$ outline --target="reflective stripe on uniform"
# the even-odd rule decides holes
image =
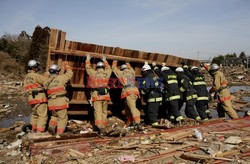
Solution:
[[[110,96],[108,95],[101,95],[99,96],[95,96],[91,97],[91,101],[102,101],[100,100],[110,101]]]
[[[29,101],[28,103],[31,105],[42,103],[48,102],[49,101],[45,98],[41,99],[34,99]]]
[[[169,84],[178,83],[178,81],[176,80],[168,80],[167,83]]]
[[[231,96],[228,97],[220,98],[219,97],[220,102],[222,102],[226,101],[231,100]]]
[[[191,96],[186,97],[186,100],[190,100],[194,98],[197,98],[197,95],[195,94],[193,95],[189,95]]]
[[[168,75],[169,80],[171,77],[173,79],[178,77],[175,75]]]
[[[57,133],[64,133],[65,129],[66,128],[57,128]]]
[[[222,81],[221,84],[223,85],[227,85],[227,81]]]
[[[59,92],[64,91],[65,91],[65,88],[63,87],[55,87],[57,88],[50,89],[47,91],[48,95]]]
[[[200,116],[198,116],[194,119],[198,120],[201,120]]]
[[[138,121],[139,119],[140,121],[140,116],[134,116],[133,119],[134,122]]]
[[[29,90],[34,89],[42,86],[38,83],[32,83],[34,84],[29,84],[24,87],[25,90]]]
[[[54,110],[65,109],[69,107],[69,105],[67,104],[63,104],[65,105],[55,106],[48,106],[49,111],[50,110]]]
[[[99,120],[95,120],[95,125],[106,125],[107,123],[107,121]]]
[[[210,110],[206,110],[205,113],[210,113]]]
[[[138,91],[123,91],[121,95],[121,99],[122,99],[132,94],[134,94],[138,96],[140,95]]]
[[[40,132],[44,132],[45,130],[45,128],[41,127],[37,127],[37,131]]]
[[[172,119],[174,119],[176,118],[172,115],[171,114],[170,119],[174,120]]]
[[[180,95],[177,95],[169,97],[170,102],[172,100],[180,99]]]
[[[181,83],[184,83],[185,80],[183,79],[182,78]]]
[[[145,95],[145,92],[142,90],[141,89],[141,94]]]
[[[159,98],[152,98],[148,99],[148,102],[158,102],[162,101],[162,97],[157,97]]]
[[[207,84],[203,81],[199,81],[201,82],[193,82],[193,85],[205,85]]]
[[[179,121],[184,119],[183,116],[180,116],[176,118],[176,121]]]
[[[57,126],[57,121],[51,120],[49,121],[49,125]]]
[[[182,87],[180,87],[180,91],[183,92],[186,90]]]
[[[198,96],[197,101],[204,100],[209,100],[209,98],[207,97],[199,97]]]
[[[37,126],[36,125],[32,125],[32,130],[36,130],[37,128]]]

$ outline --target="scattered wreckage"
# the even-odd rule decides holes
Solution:
[[[108,135],[116,136],[117,137],[102,136],[93,131],[91,124],[87,121],[71,120],[68,124],[68,132],[58,138],[47,133],[26,133],[21,131],[24,123],[19,123],[10,128],[1,129],[0,136],[6,138],[0,140],[0,152],[1,160],[6,162],[19,163],[25,162],[34,163],[193,163],[249,163],[250,159],[250,115],[242,118],[234,120],[215,119],[199,124],[193,124],[176,127],[170,127],[163,129],[148,127],[139,132],[133,130],[133,127],[125,127],[125,123],[121,120],[115,117],[109,118],[109,126],[107,130]]]

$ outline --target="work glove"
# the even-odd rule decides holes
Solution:
[[[153,61],[152,66],[156,66],[156,63],[154,62]]]
[[[105,61],[106,61],[106,56],[102,56],[102,60]]]
[[[69,61],[64,61],[64,68],[66,71],[72,68],[70,66],[68,62]]]
[[[87,60],[90,60],[91,58],[90,54],[87,54],[86,57]]]

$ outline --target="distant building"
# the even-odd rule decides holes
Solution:
[[[222,65],[227,66],[243,66],[243,62],[241,58],[237,57],[228,57],[227,59],[226,57],[224,61],[221,62],[223,62]]]
[[[246,56],[248,57],[244,60],[244,64],[246,68],[250,68],[250,56]]]
[[[211,60],[200,60],[200,62],[205,63],[203,64],[210,65],[211,64]]]

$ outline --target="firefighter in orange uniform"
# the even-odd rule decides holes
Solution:
[[[139,92],[138,88],[136,87],[135,80],[135,72],[134,70],[129,63],[128,63],[121,65],[120,69],[117,68],[117,62],[115,59],[112,64],[112,69],[115,74],[123,86],[123,87],[121,95],[121,99],[123,99],[125,98],[126,103],[125,110],[127,117],[127,122],[129,123],[133,121],[134,121],[134,125],[139,129],[141,129],[140,122],[140,112],[136,107],[136,101],[140,95]]]
[[[67,123],[68,120],[67,109],[69,106],[69,100],[66,96],[67,91],[66,90],[66,85],[73,75],[73,72],[71,68],[68,64],[68,62],[64,62],[65,73],[61,75],[59,75],[60,69],[57,65],[54,64],[50,66],[49,70],[50,74],[50,76],[48,80],[47,80],[45,84],[45,88],[47,91],[48,99],[49,97],[48,104],[48,108],[52,115],[50,120],[48,129],[49,133],[55,135],[55,131],[58,134],[64,133]]]
[[[91,92],[91,101],[93,105],[94,109],[95,125],[100,130],[101,134],[103,130],[107,123],[107,115],[108,101],[110,101],[110,97],[109,93],[108,82],[111,75],[112,71],[110,66],[106,60],[106,57],[103,56],[102,59],[103,62],[98,62],[96,66],[96,70],[92,67],[90,61],[91,57],[88,53],[86,61],[86,71],[89,76],[88,79],[88,87],[93,88]]]
[[[40,132],[44,132],[48,117],[47,112],[47,100],[45,92],[43,85],[46,79],[45,77],[37,73],[39,64],[36,60],[30,60],[28,63],[28,73],[25,78],[24,81],[24,90],[29,94],[28,98],[28,102],[31,106],[32,110],[32,115],[30,121],[31,126],[32,124],[32,130],[35,131]]]
[[[220,70],[219,72],[219,66],[216,64],[212,64],[210,70],[207,65],[204,66],[206,70],[208,70],[211,75],[213,78],[213,85],[209,92],[211,94],[215,92],[216,98],[218,98],[219,102],[217,108],[218,113],[219,117],[225,117],[225,113],[226,111],[229,116],[229,117],[233,119],[238,118],[238,116],[236,112],[233,108],[232,105],[230,92],[227,87],[227,83],[226,79],[224,75]]]

